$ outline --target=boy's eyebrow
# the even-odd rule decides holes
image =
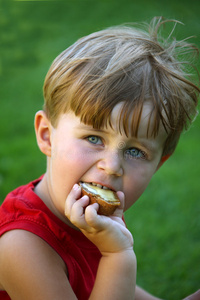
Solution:
[[[80,130],[84,130],[87,131],[87,130],[99,132],[106,133],[108,133],[108,131],[104,129],[99,128],[101,129],[95,128],[91,125],[81,124],[79,125],[78,126],[77,124],[76,129]]]

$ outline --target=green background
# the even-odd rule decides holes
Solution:
[[[161,15],[167,18],[179,20],[185,24],[177,26],[176,37],[181,38],[196,36],[190,40],[200,46],[200,1],[172,0],[167,1],[155,0],[143,0],[137,1],[123,0],[84,1],[79,0],[63,1],[12,1],[6,0],[0,2],[0,203],[4,199],[7,193],[14,188],[40,176],[45,170],[45,157],[39,152],[35,140],[33,124],[35,112],[42,108],[43,101],[42,88],[45,75],[53,59],[68,46],[82,36],[109,26],[130,22],[150,21],[152,17]],[[138,264],[138,283],[150,292],[164,299],[180,299],[200,288],[200,179],[200,161],[199,157],[200,147],[200,118],[199,116],[188,132],[183,135],[175,153],[156,174],[143,196],[125,215],[127,225],[133,233]]]

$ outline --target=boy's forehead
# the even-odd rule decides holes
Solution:
[[[153,123],[154,118],[152,117],[153,105],[151,101],[146,101],[143,105],[140,122],[139,121],[137,136],[146,137],[147,135],[147,131],[151,133],[154,125]],[[113,109],[111,115],[111,124],[113,129],[118,132],[120,127],[120,130],[123,129],[123,118],[121,118],[122,112],[123,114],[123,109],[124,103],[120,101]],[[134,113],[134,109],[129,113],[128,120],[125,121],[128,122],[128,136],[130,132],[130,136],[132,131],[131,129],[133,122],[132,122],[135,115]],[[158,136],[163,138],[163,141],[166,140],[167,136],[166,130],[164,128],[162,124],[160,124],[159,133],[158,131]]]

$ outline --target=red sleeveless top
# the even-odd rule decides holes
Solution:
[[[80,232],[73,229],[63,222],[52,213],[38,196],[33,192],[34,186],[39,182],[40,178],[24,186],[19,187],[15,190],[8,194],[0,208],[0,236],[6,232],[11,230],[18,229],[26,230],[35,234],[47,242],[61,257],[67,266],[69,283],[78,299],[83,300],[88,299],[93,287],[99,262],[101,257],[99,250]],[[0,291],[0,300],[9,300],[10,298],[5,291]]]

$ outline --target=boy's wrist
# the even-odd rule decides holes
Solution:
[[[104,251],[101,252],[103,258],[104,257],[108,257],[112,256],[114,258],[116,256],[123,257],[123,256],[127,257],[127,259],[130,257],[135,257],[135,253],[134,252],[133,247],[132,247],[122,250],[114,252]]]
[[[104,252],[100,254],[102,254],[102,258],[101,260],[110,264],[115,263],[124,268],[135,268],[137,263],[136,256],[134,251],[133,248],[132,249],[128,249],[123,251],[117,252]]]

